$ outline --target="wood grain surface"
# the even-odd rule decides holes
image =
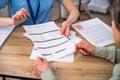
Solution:
[[[5,43],[1,49],[0,52],[0,74],[4,74],[8,75],[17,76],[25,77],[34,78],[40,79],[39,75],[36,74],[34,70],[34,61],[33,61],[29,59],[33,46],[32,42],[23,35],[24,31],[23,27],[17,27],[12,33],[9,37],[5,42]],[[79,53],[75,53],[75,61],[72,63],[53,62],[50,63],[51,67],[52,67],[57,78],[57,80],[108,80],[112,75],[112,70],[114,65],[110,62],[100,58],[87,56],[84,56]],[[77,36],[81,37],[82,36],[77,33]],[[60,26],[61,26],[61,24],[57,24]]]

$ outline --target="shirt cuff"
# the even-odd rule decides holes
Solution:
[[[111,62],[115,63],[116,54],[116,50],[115,46],[111,46],[107,47],[96,47],[96,49],[94,55],[95,56],[100,57],[111,61]]]
[[[51,68],[48,69],[42,72],[41,76],[42,80],[56,80],[55,76]]]

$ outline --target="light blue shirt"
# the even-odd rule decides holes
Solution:
[[[25,22],[22,23],[22,25],[27,25],[38,24],[43,23],[48,21],[51,15],[53,4],[54,0],[29,0],[29,4],[27,1],[28,0],[0,0],[0,8],[4,8],[7,4],[9,1],[10,5],[10,11],[11,17],[13,15],[22,8],[26,8],[30,15]],[[56,0],[60,3],[64,0]]]

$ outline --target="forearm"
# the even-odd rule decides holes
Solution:
[[[78,10],[74,5],[71,0],[63,0],[62,4],[66,9],[69,13],[69,15],[67,21],[69,21],[70,25],[71,24],[77,20],[80,14]]]
[[[113,46],[109,46],[111,47],[96,47],[96,49],[94,55],[99,57],[104,58],[111,61],[111,62],[115,63],[119,63],[120,61],[120,56],[119,58],[120,54],[120,49],[117,49]]]
[[[0,26],[9,26],[14,25],[13,19],[11,18],[0,18]]]
[[[120,64],[116,64],[113,70],[113,75],[110,80],[120,80]]]
[[[75,23],[73,22],[77,21],[78,18],[80,14],[78,10],[75,8],[73,9],[71,9],[73,10],[68,13],[70,13],[67,20],[71,23],[69,24]]]

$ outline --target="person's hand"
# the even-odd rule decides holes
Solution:
[[[29,15],[26,9],[24,8],[23,7],[20,11],[16,12],[16,14],[12,16],[13,23],[14,25],[19,24],[25,21]]]
[[[70,32],[70,30],[71,22],[67,20],[62,23],[61,34],[67,37],[68,39]]]
[[[49,69],[50,65],[49,67],[49,64],[46,59],[38,58],[35,60],[35,66],[34,66],[36,73],[40,75],[41,73],[42,75],[42,72],[48,69]]]
[[[84,55],[92,55],[93,57],[95,50],[96,47],[88,42],[84,40],[80,42],[76,45],[76,51],[77,51],[83,54]]]

